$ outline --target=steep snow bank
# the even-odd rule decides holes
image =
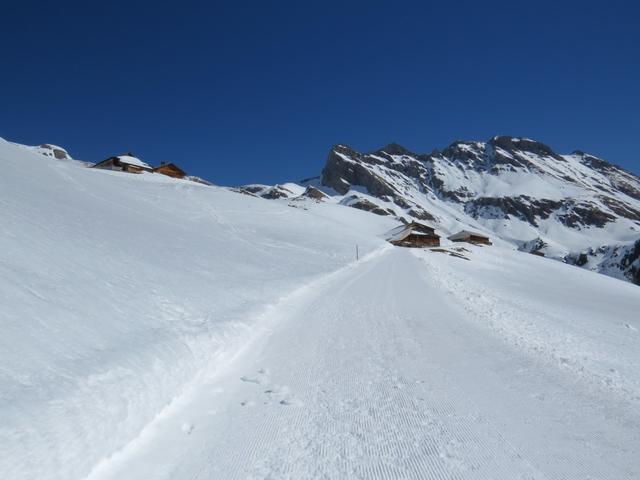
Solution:
[[[354,244],[367,253],[383,244],[374,234],[394,225],[389,219],[371,219],[367,213],[328,205],[315,212],[290,207],[217,188],[152,174],[135,175],[89,169],[76,162],[60,162],[0,140],[0,226],[0,327],[0,470],[5,478],[70,479],[85,476],[96,463],[125,445],[186,387],[201,369],[222,366],[256,329],[262,309],[306,281],[339,268],[354,260]]]

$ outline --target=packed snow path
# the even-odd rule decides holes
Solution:
[[[390,248],[298,292],[271,313],[270,331],[256,340],[219,375],[206,380],[149,426],[135,442],[94,470],[91,479],[274,479],[278,478],[449,479],[640,479],[640,416],[634,403],[584,382],[569,369],[561,369],[517,349],[485,327],[443,289],[439,271],[410,251]],[[448,262],[466,262],[449,256]]]

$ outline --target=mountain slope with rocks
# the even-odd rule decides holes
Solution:
[[[592,155],[579,151],[565,155],[559,154],[543,143],[525,138],[497,136],[485,142],[456,141],[444,149],[425,154],[417,154],[397,144],[391,144],[373,152],[361,153],[345,145],[337,145],[332,148],[320,176],[301,182],[301,186],[314,186],[330,196],[332,201],[378,214],[392,216],[403,222],[415,220],[431,223],[447,235],[464,228],[480,230],[509,243],[521,250],[536,253],[638,283],[640,264],[637,243],[640,238],[640,177]],[[287,189],[272,190],[264,186],[265,198],[294,198],[298,191],[289,184]]]

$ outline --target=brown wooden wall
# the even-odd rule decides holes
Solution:
[[[414,235],[412,234],[400,241],[394,242],[393,243],[398,246],[420,248],[425,247],[440,246],[440,241],[439,237],[435,237],[420,235]]]
[[[491,241],[488,238],[484,237],[475,236],[471,236],[463,239],[451,240],[454,242],[462,242],[475,244],[479,244],[492,245]]]
[[[489,239],[485,237],[475,236],[471,235],[473,236],[470,236],[469,241],[470,243],[491,245],[491,243]]]
[[[185,174],[183,172],[176,168],[171,165],[162,165],[153,170],[158,173],[159,173],[175,178],[184,178]]]

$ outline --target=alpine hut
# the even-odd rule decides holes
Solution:
[[[162,162],[161,165],[153,169],[154,172],[166,175],[175,178],[183,179],[186,175],[186,172],[184,171],[174,163],[168,163]]]
[[[448,239],[454,242],[463,242],[480,245],[492,245],[492,243],[488,237],[480,233],[464,230],[448,237]]]
[[[153,168],[135,156],[131,153],[126,153],[128,154],[110,157],[94,165],[93,168],[95,168],[133,173],[152,172]]]
[[[391,244],[398,246],[419,248],[422,247],[431,247],[440,245],[440,236],[435,233],[435,229],[429,226],[416,222],[412,222],[405,225],[402,225],[388,232],[386,238]]]

